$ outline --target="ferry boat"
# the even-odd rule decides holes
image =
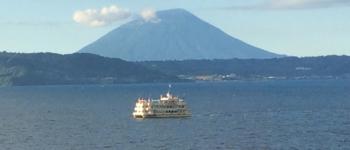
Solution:
[[[171,94],[169,90],[165,95],[161,95],[160,98],[155,100],[152,99],[138,98],[134,109],[133,116],[135,118],[159,118],[180,117],[190,117],[191,115],[184,100],[178,97]]]

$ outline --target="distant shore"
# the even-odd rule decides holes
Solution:
[[[98,84],[103,85],[114,84],[147,83],[166,83],[187,82],[210,81],[237,81],[282,80],[327,79],[350,79],[350,56],[331,56],[309,57],[302,58],[292,57],[265,59],[239,59],[205,60],[160,61],[129,62],[121,59],[104,57],[92,54],[82,53],[69,54],[65,55],[50,53],[12,53],[2,52],[0,55],[0,86],[50,85],[89,85]]]

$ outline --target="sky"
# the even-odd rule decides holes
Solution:
[[[51,52],[64,54],[73,53],[112,30],[136,17],[151,18],[155,11],[176,8],[184,8],[200,18],[219,28],[230,35],[250,44],[275,53],[297,56],[344,55],[350,55],[350,0],[252,0],[248,2],[244,0],[73,0],[0,0],[0,51],[17,52]]]

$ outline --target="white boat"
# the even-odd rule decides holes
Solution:
[[[161,95],[160,98],[155,100],[152,99],[138,98],[134,109],[133,116],[135,118],[158,118],[179,117],[190,117],[191,115],[184,100],[176,96],[173,96],[170,92],[170,91],[165,94],[166,95]]]

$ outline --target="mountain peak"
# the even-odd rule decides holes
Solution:
[[[188,11],[184,9],[180,8],[176,8],[174,9],[162,10],[157,12],[157,14],[161,14],[159,15],[165,14],[170,15],[168,14],[177,15],[191,15],[193,14]]]
[[[190,12],[184,9],[178,8],[174,9],[172,9],[159,11],[157,12],[157,16],[163,19],[168,19],[170,18],[175,19],[180,17],[187,18],[193,17],[198,18],[195,16]]]
[[[104,36],[93,43],[83,48],[79,52],[91,53],[98,54],[103,56],[120,58],[133,61],[152,60],[173,60],[196,59],[215,59],[238,58],[267,58],[280,57],[280,56],[252,46],[230,36],[219,29],[207,23],[186,10],[182,9],[170,9],[170,10],[157,11],[157,17],[161,20],[154,23],[146,23],[136,20],[123,25]]]

